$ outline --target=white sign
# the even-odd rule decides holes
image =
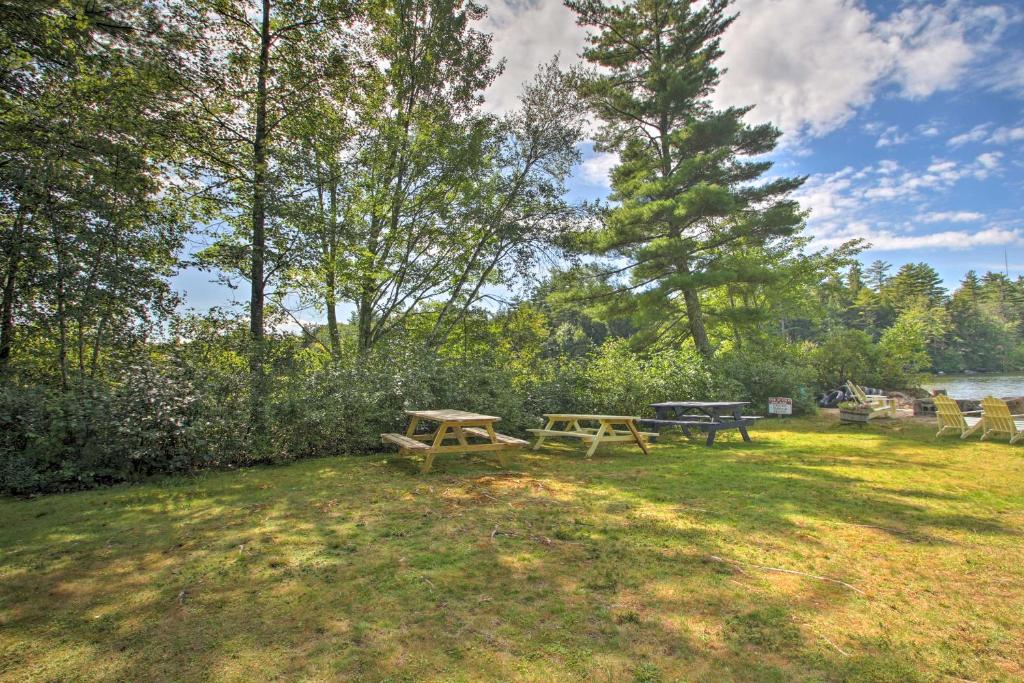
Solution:
[[[776,415],[792,415],[793,411],[793,401],[791,398],[777,397],[768,397],[768,413]]]

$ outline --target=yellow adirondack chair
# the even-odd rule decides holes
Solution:
[[[958,434],[964,439],[983,427],[983,419],[980,415],[982,411],[974,411],[962,412],[958,404],[952,399],[944,395],[936,395],[934,399],[939,428],[936,436],[940,437],[950,432]]]
[[[884,415],[890,417],[897,417],[896,400],[892,398],[881,396],[870,396],[866,395],[859,385],[851,381],[847,381],[847,386],[854,398],[855,402],[871,407],[870,417],[877,415]]]
[[[1008,436],[1011,444],[1024,440],[1024,419],[1014,419],[1018,418],[1024,418],[1024,415],[1011,415],[1008,405],[1005,401],[992,397],[988,397],[982,400],[982,406],[984,429],[981,440],[987,439],[992,434],[1004,434]]]

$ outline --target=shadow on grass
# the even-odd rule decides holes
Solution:
[[[784,545],[790,558],[822,545],[804,533],[803,519],[899,528],[914,535],[893,537],[901,543],[950,544],[931,532],[1016,536],[1018,531],[989,516],[935,509],[934,504],[956,504],[959,496],[903,483],[881,487],[868,477],[885,459],[887,471],[920,475],[917,463],[882,453],[842,452],[836,460],[804,455],[802,446],[785,447],[770,432],[752,445],[726,440],[710,450],[680,442],[662,443],[648,457],[623,447],[600,452],[588,462],[579,449],[558,446],[514,456],[511,470],[500,471],[487,456],[438,458],[435,473],[421,478],[416,461],[380,457],[312,462],[7,504],[19,528],[4,531],[0,617],[5,632],[0,671],[15,678],[61,679],[91,669],[95,679],[294,678],[369,680],[484,679],[719,680],[913,680],[921,655],[884,639],[855,641],[859,654],[846,658],[819,624],[850,610],[870,609],[869,599],[837,585],[800,579],[767,590],[763,575],[711,557],[751,561]]]

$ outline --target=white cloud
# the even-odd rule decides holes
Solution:
[[[598,153],[587,159],[581,164],[581,168],[584,179],[591,184],[604,187],[610,187],[610,172],[619,162],[619,158],[617,154],[609,153]]]
[[[997,144],[1001,145],[1022,140],[1024,140],[1024,126],[1016,127],[1001,127],[995,130],[991,136],[985,141],[991,144]]]
[[[897,172],[900,168],[899,163],[893,160],[884,159],[878,162],[877,173],[884,175],[889,175]]]
[[[930,223],[963,222],[976,222],[985,218],[984,214],[978,212],[966,211],[946,211],[942,212],[934,212],[919,214],[916,218],[917,222]]]
[[[920,135],[924,137],[935,137],[939,135],[941,131],[937,126],[929,124],[921,124],[917,129]]]
[[[979,78],[979,84],[993,91],[1005,93],[1019,97],[1024,97],[1024,51],[1018,51],[1014,52],[1004,51],[998,60],[994,61]]]
[[[905,133],[900,133],[898,126],[893,125],[886,128],[876,142],[876,147],[880,148],[904,144],[910,140],[910,135]]]
[[[979,142],[985,139],[989,134],[992,123],[984,123],[975,126],[971,130],[948,139],[947,144],[952,147],[958,147],[971,142]]]
[[[947,160],[937,160],[928,166],[927,170],[932,173],[942,173],[951,171],[956,168],[957,164],[956,162]]]
[[[719,104],[758,105],[749,117],[756,122],[771,121],[786,131],[794,133],[804,130],[815,135],[837,128],[852,118],[858,108],[869,104],[873,98],[873,86],[891,66],[887,45],[874,31],[875,16],[858,5],[844,0],[779,0],[771,3],[745,0],[736,5],[741,15],[723,38],[724,56],[721,63],[728,70],[715,97]]]
[[[998,4],[971,7],[957,0],[949,0],[943,5],[910,4],[884,21],[854,0],[740,0],[737,5],[740,16],[723,40],[723,65],[729,69],[716,96],[717,104],[757,104],[749,118],[756,122],[772,121],[788,133],[820,135],[842,126],[861,108],[871,103],[880,87],[895,83],[900,95],[915,99],[958,86],[982,57],[989,54],[1014,17]]]
[[[971,7],[954,0],[942,5],[909,5],[880,25],[879,32],[894,51],[892,78],[901,88],[903,95],[913,99],[926,97],[937,91],[953,88],[960,82],[973,62],[993,47],[1012,20],[1007,10],[997,5]]]
[[[1021,231],[1001,228],[990,228],[975,232],[958,230],[924,234],[906,234],[883,228],[875,228],[866,223],[854,223],[843,233],[817,237],[816,242],[822,246],[835,247],[852,239],[862,239],[869,243],[872,250],[879,251],[895,251],[929,249],[961,250],[981,246],[1007,246],[1024,245],[1024,235]]]
[[[539,65],[550,61],[553,56],[560,53],[564,64],[576,63],[585,42],[586,30],[575,23],[575,14],[557,0],[492,0],[488,3],[488,13],[479,29],[493,34],[494,57],[506,60],[504,72],[486,93],[487,109],[500,113],[514,109],[523,84],[531,80]]]
[[[982,213],[967,210],[936,212],[920,211],[914,220],[902,220],[908,205],[919,204],[938,193],[948,193],[962,180],[986,178],[998,168],[1003,158],[1000,152],[990,152],[978,156],[975,160],[963,163],[935,158],[925,169],[907,168],[892,160],[884,160],[873,166],[858,170],[848,166],[834,173],[812,175],[796,195],[802,206],[810,211],[807,230],[820,246],[835,246],[851,239],[865,239],[877,250],[891,250],[925,248],[963,248],[974,245],[1024,244],[1021,230],[1001,225],[991,225],[977,232],[950,230],[928,234],[914,233],[914,224],[979,222],[986,218]]]
[[[1009,87],[1018,80],[1024,94],[1024,75],[1000,62],[995,69],[1007,71],[996,85],[992,68],[982,75],[974,72],[981,58],[991,55],[1007,27],[1020,18],[1001,4],[970,5],[960,0],[947,0],[941,4],[909,3],[886,18],[874,13],[858,0],[738,0],[735,7],[740,16],[723,38],[724,56],[720,65],[727,69],[715,98],[716,105],[757,105],[750,117],[752,122],[772,121],[793,138],[821,135],[842,126],[862,108],[870,104],[883,86],[893,85],[901,97],[918,98],[961,85],[969,75],[985,88]],[[575,24],[575,15],[558,0],[488,0],[488,14],[479,28],[492,33],[495,56],[506,60],[506,71],[487,92],[487,108],[500,113],[515,107],[522,84],[530,79],[538,66],[560,52],[564,63],[574,63],[583,47],[587,30]],[[888,137],[880,146],[897,143]],[[938,135],[937,128],[921,135]]]
[[[991,152],[982,154],[977,157],[976,162],[980,167],[974,171],[975,177],[982,179],[987,176],[987,172],[996,169],[1000,165],[1000,161],[1003,156],[1001,152]]]

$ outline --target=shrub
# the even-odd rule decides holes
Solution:
[[[767,413],[767,398],[775,396],[793,398],[794,414],[813,413],[816,409],[813,390],[815,373],[807,361],[808,348],[802,345],[794,345],[781,342],[773,347],[761,347],[755,354],[746,349],[726,351],[716,359],[716,364],[727,379],[738,387],[743,400],[751,400],[750,411],[757,413]]]
[[[133,479],[155,473],[184,471],[205,463],[199,453],[194,424],[196,395],[189,383],[171,367],[159,371],[147,361],[120,368],[113,381],[105,382],[83,379],[64,391],[38,386],[24,387],[8,384],[0,392],[0,490],[18,494],[81,488]]]
[[[868,334],[860,330],[850,329],[843,329],[833,333],[809,355],[819,390],[830,390],[838,387],[848,380],[852,380],[862,385],[879,386],[885,383],[879,370],[881,363],[881,351]]]

